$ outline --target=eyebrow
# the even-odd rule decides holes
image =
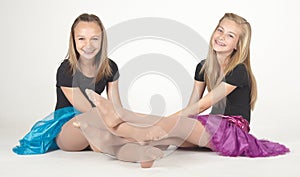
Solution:
[[[237,36],[237,34],[231,31],[227,32],[230,33],[236,36]],[[224,28],[223,27],[219,25],[218,28],[222,28],[224,31]]]
[[[87,37],[83,35],[78,34],[80,35],[76,35],[75,37]],[[101,34],[97,35],[90,36],[93,37],[100,37],[101,39]]]

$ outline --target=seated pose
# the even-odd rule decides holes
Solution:
[[[257,95],[256,81],[251,69],[250,60],[250,50],[251,28],[249,23],[243,18],[235,14],[230,13],[226,13],[220,20],[211,37],[209,47],[207,58],[199,63],[196,69],[194,87],[188,106],[184,109],[170,116],[159,119],[154,119],[150,126],[160,127],[165,134],[164,137],[156,137],[156,139],[177,137],[185,140],[184,146],[206,146],[221,155],[228,156],[237,156],[260,157],[273,156],[287,153],[290,150],[283,145],[273,142],[265,140],[260,140],[249,133],[250,112],[254,107]],[[98,107],[98,113],[113,134],[124,137],[130,137],[131,131],[130,123],[145,121],[149,122],[150,116],[146,120],[138,117],[143,117],[126,110],[116,109],[114,103],[89,90],[87,92],[90,99]],[[204,111],[212,107],[211,115],[199,115]],[[208,93],[203,96],[205,88],[207,88]],[[185,123],[193,120],[195,120],[191,123]],[[183,133],[188,130],[190,133]]]
[[[93,150],[116,156],[119,160],[141,162],[141,167],[151,167],[154,160],[162,157],[162,148],[167,148],[163,145],[188,146],[206,146],[222,155],[236,156],[262,157],[283,154],[289,151],[285,146],[265,140],[258,140],[249,133],[250,109],[254,107],[256,96],[256,89],[255,80],[250,67],[249,49],[251,32],[249,22],[234,14],[225,14],[219,23],[211,39],[208,57],[197,66],[195,77],[195,86],[188,107],[170,116],[162,118],[157,116],[138,114],[122,108],[118,93],[117,81],[118,77],[117,66],[106,57],[105,49],[106,43],[102,41],[106,38],[103,26],[99,24],[99,18],[82,16],[75,21],[72,27],[70,41],[69,58],[59,67],[57,80],[58,102],[65,106],[58,106],[53,114],[34,125],[30,132],[20,141],[20,145],[12,149],[19,154],[36,154],[59,148],[68,151],[80,151],[90,146]],[[101,97],[100,94],[103,90],[105,85],[108,85],[108,100]],[[202,112],[213,105],[212,114],[208,115],[198,115]],[[203,97],[202,96],[207,85],[209,93]],[[112,74],[106,73],[105,67],[112,69]]]
[[[120,100],[118,88],[118,81],[119,75],[118,68],[115,62],[107,57],[107,39],[105,30],[103,25],[99,18],[92,14],[82,14],[77,17],[72,25],[70,34],[68,55],[66,59],[62,62],[57,71],[57,81],[56,85],[57,99],[55,111],[45,118],[36,123],[25,137],[20,140],[20,145],[13,148],[13,151],[18,154],[38,154],[45,153],[51,150],[59,149],[67,151],[79,151],[84,150],[91,145],[80,129],[73,125],[74,120],[79,121],[85,117],[80,115],[86,113],[92,115],[91,110],[94,105],[86,96],[85,89],[90,89],[95,90],[97,94],[101,94],[106,87],[108,99],[114,102],[115,108],[122,109],[122,105]],[[139,144],[135,144],[131,143],[123,147],[121,152],[112,153],[121,159],[127,161],[137,161],[141,162],[142,167],[151,167],[153,160],[161,157],[160,149],[148,146],[144,147]],[[163,134],[155,126],[139,130],[132,127],[132,132],[130,136],[133,140],[139,141],[150,140]],[[121,155],[128,153],[129,149],[137,152],[140,151],[144,153],[139,153],[132,157]],[[93,116],[88,116],[92,120]],[[153,132],[151,135],[147,132]]]

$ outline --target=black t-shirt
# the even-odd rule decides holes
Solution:
[[[240,115],[244,118],[250,122],[250,116],[251,111],[250,102],[250,93],[251,89],[250,84],[250,80],[248,74],[248,73],[244,64],[238,64],[231,72],[227,74],[223,80],[225,82],[231,85],[237,86],[238,87],[226,97],[225,102],[221,101],[213,106],[212,109],[211,113],[213,114],[234,115]],[[195,75],[194,79],[201,82],[204,82],[205,78],[204,77],[204,73],[200,73],[202,67],[205,61],[206,60],[202,60],[197,66],[196,68]],[[224,109],[224,106],[221,105],[226,105]]]
[[[106,85],[110,82],[116,81],[119,77],[119,75],[118,68],[116,63],[110,59],[109,58],[109,63],[112,70],[112,75],[109,77],[103,78],[95,84],[93,81],[94,78],[84,76],[79,70],[76,71],[74,75],[72,73],[70,69],[69,60],[65,59],[58,68],[56,78],[56,83],[57,101],[56,105],[55,110],[72,105],[68,100],[64,94],[61,89],[61,86],[66,87],[79,87],[82,92],[87,99],[87,96],[85,92],[85,89],[91,89],[95,91],[96,93],[101,94],[103,91]],[[92,102],[90,102],[93,106]]]

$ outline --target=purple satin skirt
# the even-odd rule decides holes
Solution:
[[[260,140],[255,137],[249,133],[249,123],[245,119],[240,116],[233,116],[215,115],[209,114],[211,115],[195,115],[190,118],[194,118],[200,121],[204,126],[206,131],[210,136],[209,142],[212,150],[223,156],[237,156],[258,157],[262,157],[275,156],[287,153],[289,149],[283,145],[278,143],[265,140]]]

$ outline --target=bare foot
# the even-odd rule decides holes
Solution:
[[[149,161],[145,162],[141,162],[140,164],[141,168],[151,168],[153,166],[154,162],[155,161]]]
[[[124,121],[120,118],[121,116],[115,109],[115,108],[112,102],[104,98],[92,90],[88,89],[85,90],[85,91],[88,97],[97,107],[98,111],[101,115],[105,123],[108,127],[112,128],[118,125]]]

